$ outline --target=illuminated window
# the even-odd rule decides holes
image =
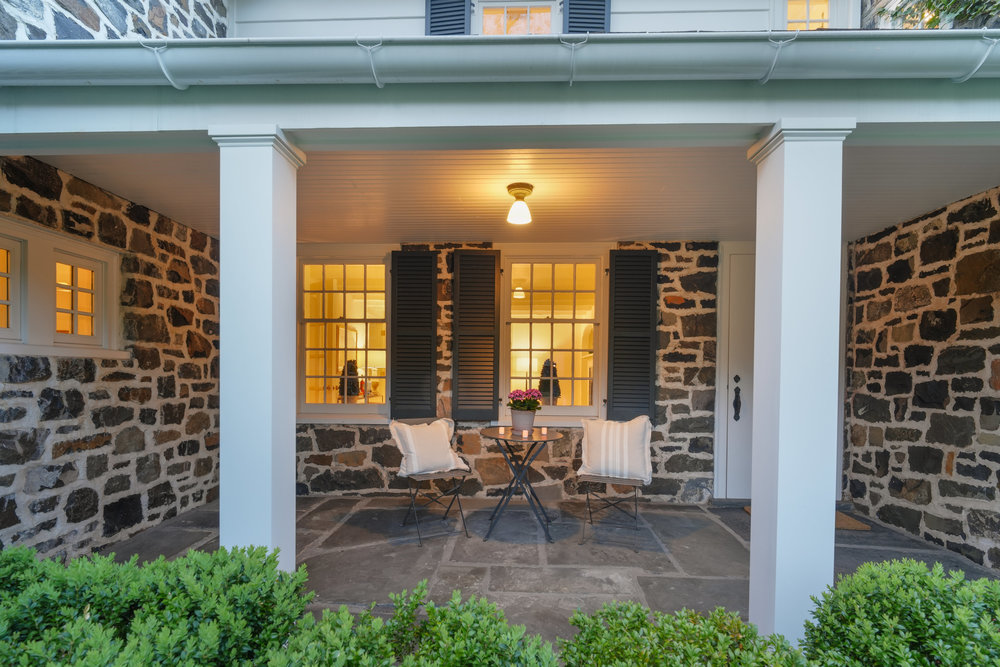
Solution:
[[[12,294],[13,272],[12,261],[13,263],[12,251],[4,247],[0,247],[0,330],[10,330],[12,326],[13,295]]]
[[[787,30],[813,30],[829,27],[830,17],[830,0],[789,0],[787,6]]]
[[[482,26],[481,35],[527,35],[552,34],[553,12],[551,4],[484,4],[482,11]]]
[[[597,322],[597,262],[567,263],[515,263],[510,265],[510,390],[537,388],[544,394],[543,406],[593,407],[595,403],[595,329]]]
[[[302,366],[304,370],[304,403],[312,406],[337,404],[382,405],[386,403],[387,376],[386,343],[387,339],[386,310],[386,273],[384,264],[318,263],[302,263]]]
[[[56,323],[56,334],[90,337],[95,336],[95,307],[97,290],[94,270],[66,262],[57,261],[55,265]]]

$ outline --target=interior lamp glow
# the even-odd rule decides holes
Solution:
[[[530,223],[532,220],[528,206],[524,200],[526,196],[530,195],[533,190],[533,185],[528,183],[518,182],[507,186],[508,193],[513,196],[515,200],[511,207],[507,217],[507,222],[513,224],[521,225]]]

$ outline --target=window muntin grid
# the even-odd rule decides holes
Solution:
[[[829,27],[830,15],[830,0],[788,0],[787,9],[787,30],[813,30]]]
[[[597,264],[593,262],[573,263],[515,263],[511,264],[510,390],[537,388],[544,394],[543,405],[583,407],[594,405],[595,347]]]
[[[304,400],[306,404],[386,404],[387,337],[386,315],[385,268],[384,264],[305,263],[302,267],[303,358],[305,376]]]
[[[499,35],[552,34],[552,8],[550,4],[540,5],[513,5],[502,5],[484,6],[482,12],[482,35]]]
[[[0,248],[0,329],[10,329],[12,326],[12,310],[13,304],[11,290],[13,280],[12,255],[11,251],[5,248]]]
[[[55,262],[56,283],[56,294],[55,309],[56,333],[90,337],[95,335],[96,274],[95,270],[66,262],[59,261]]]

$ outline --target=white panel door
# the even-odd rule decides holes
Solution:
[[[722,400],[723,414],[719,417],[725,419],[725,441],[723,445],[725,460],[725,498],[751,498],[751,471],[753,396],[754,286],[755,258],[752,250],[722,253],[723,277],[726,297],[725,329],[722,344],[726,346],[725,367],[719,369],[725,394]]]

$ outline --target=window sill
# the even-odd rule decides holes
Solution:
[[[132,358],[131,352],[126,350],[116,350],[100,347],[95,347],[80,345],[42,345],[0,341],[0,354],[18,356],[44,356],[84,358],[123,360]]]
[[[297,424],[311,424],[352,425],[356,424],[371,425],[388,425],[391,420],[385,415],[367,413],[353,414],[340,413],[336,414],[322,413],[303,413],[299,412],[296,417]]]

